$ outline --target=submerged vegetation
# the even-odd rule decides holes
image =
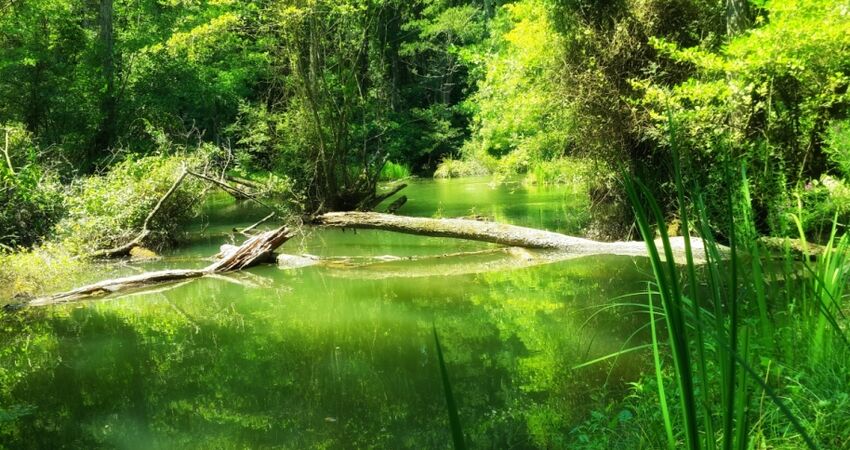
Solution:
[[[850,304],[847,299],[850,208],[850,4],[845,0],[297,0],[233,1],[20,0],[0,3],[0,304],[14,306],[0,312],[0,448],[65,445],[92,448],[149,441],[165,447],[189,445],[193,423],[210,432],[210,447],[443,447],[452,439],[457,447],[765,449],[769,448],[850,448]],[[603,241],[645,239],[649,258],[564,261],[542,252],[388,237],[381,231],[345,235],[357,246],[314,226],[325,212],[357,210],[514,223]],[[32,299],[74,287],[81,280],[165,269],[208,266],[220,244],[238,244],[269,225],[299,228],[288,251],[309,252],[288,275],[269,275],[262,267],[240,275],[216,274],[223,285],[174,284],[134,293],[152,304],[148,310],[123,297],[113,305],[14,310]],[[285,312],[286,288],[301,294],[296,315]],[[685,264],[674,263],[672,238],[684,237]],[[267,400],[285,404],[300,400],[293,412],[276,410]],[[219,364],[220,341],[237,349]],[[378,411],[379,422],[343,415]],[[430,402],[441,385],[448,405]],[[363,279],[327,287],[353,273]],[[402,403],[388,403],[393,394],[407,395]],[[259,393],[248,386],[269,379]],[[304,300],[322,294],[317,307]]]

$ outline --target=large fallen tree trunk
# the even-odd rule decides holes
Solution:
[[[313,219],[316,224],[340,228],[373,229],[427,236],[457,238],[485,242],[514,247],[558,250],[577,255],[607,254],[629,256],[647,256],[647,247],[643,241],[613,242],[600,242],[548,231],[494,222],[465,219],[439,219],[401,216],[369,212],[335,212],[321,215]],[[671,241],[674,259],[681,261],[685,261],[685,239],[675,236]],[[701,239],[692,239],[691,244],[695,260],[704,261],[704,248]],[[661,249],[660,243],[655,244]]]
[[[267,261],[271,258],[274,250],[294,235],[286,226],[257,235],[251,238],[216,262],[202,269],[188,270],[167,270],[147,273],[103,281],[82,287],[66,292],[33,300],[27,304],[31,306],[42,306],[78,300],[90,297],[105,295],[156,284],[202,277],[206,275],[242,270]]]

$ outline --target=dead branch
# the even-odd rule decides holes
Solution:
[[[5,130],[5,141],[4,152],[6,160],[9,170],[12,175],[16,174],[10,157],[9,150],[10,143],[9,142],[9,130],[7,127]]]
[[[241,185],[245,187],[258,190],[262,189],[262,185],[254,181],[239,177],[235,176],[226,176],[225,179],[232,183]]]
[[[248,239],[240,246],[220,260],[202,269],[192,270],[168,270],[146,273],[114,279],[107,280],[81,287],[70,291],[33,300],[27,304],[31,306],[42,306],[68,302],[86,298],[107,295],[129,290],[146,287],[150,285],[202,277],[211,274],[218,274],[245,269],[270,260],[273,251],[294,235],[291,230],[285,227],[281,227]]]
[[[402,195],[388,206],[386,212],[389,214],[394,214],[406,203],[408,199],[406,195]]]
[[[273,218],[276,214],[276,212],[271,213],[252,225],[240,231],[240,234],[245,235],[260,225],[264,223]]]

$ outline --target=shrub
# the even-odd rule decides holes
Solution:
[[[71,288],[74,279],[84,274],[90,269],[86,263],[73,255],[63,246],[51,243],[47,243],[29,250],[13,253],[0,253],[0,299],[9,299],[19,297],[32,297],[46,294],[61,289]]]
[[[850,177],[850,120],[845,120],[841,121],[834,121],[828,129],[825,138],[826,146],[824,150],[829,157],[831,161],[840,171],[844,177]]]
[[[0,245],[9,248],[32,245],[40,241],[50,230],[61,213],[62,190],[57,177],[50,171],[43,168],[36,163],[36,151],[30,135],[19,125],[4,126],[2,163],[0,161]]]
[[[70,250],[76,253],[85,253],[96,249],[112,247],[126,243],[138,234],[146,217],[177,178],[184,164],[197,167],[209,156],[202,152],[192,156],[153,156],[136,159],[131,157],[116,165],[106,175],[89,177],[74,185],[66,201],[67,215],[56,227],[57,235]],[[193,178],[187,177],[150,223],[151,234],[144,244],[159,249],[173,242],[182,224],[194,216],[201,199],[203,185]]]
[[[814,238],[823,237],[828,232],[837,216],[839,224],[846,224],[850,216],[850,188],[845,181],[825,174],[820,179],[810,181],[802,188],[798,190],[799,205],[787,212],[799,214],[803,230],[808,236]]]
[[[434,178],[454,178],[478,176],[490,175],[490,171],[480,162],[476,160],[458,159],[447,157],[441,161],[434,174]]]
[[[398,164],[391,161],[388,161],[381,170],[379,177],[380,181],[392,181],[407,178],[411,176],[411,171],[409,166],[402,164]]]

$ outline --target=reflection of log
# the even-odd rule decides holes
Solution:
[[[167,270],[147,273],[103,281],[59,294],[34,300],[29,303],[30,306],[41,306],[72,301],[95,296],[106,295],[155,284],[201,277],[210,274],[242,270],[258,264],[269,261],[273,251],[293,235],[291,231],[284,226],[275,230],[266,232],[251,238],[234,250],[225,255],[222,259],[203,269],[191,270]]]
[[[330,275],[338,278],[371,279],[411,278],[456,276],[515,270],[563,261],[582,256],[555,250],[532,251],[517,247],[504,247],[487,250],[447,254],[400,258],[394,260],[374,261],[358,264],[346,263],[342,264],[333,260],[323,260],[323,265],[330,270]]]
[[[630,256],[647,256],[646,244],[642,241],[630,242],[599,242],[547,231],[493,222],[464,219],[438,219],[400,216],[367,212],[335,212],[318,216],[314,220],[317,224],[334,227],[384,230],[417,235],[465,239],[517,247],[560,250],[576,255],[608,254]],[[674,257],[677,261],[684,261],[684,238],[671,238]],[[692,239],[692,246],[695,260],[704,261],[703,242],[698,239]]]

